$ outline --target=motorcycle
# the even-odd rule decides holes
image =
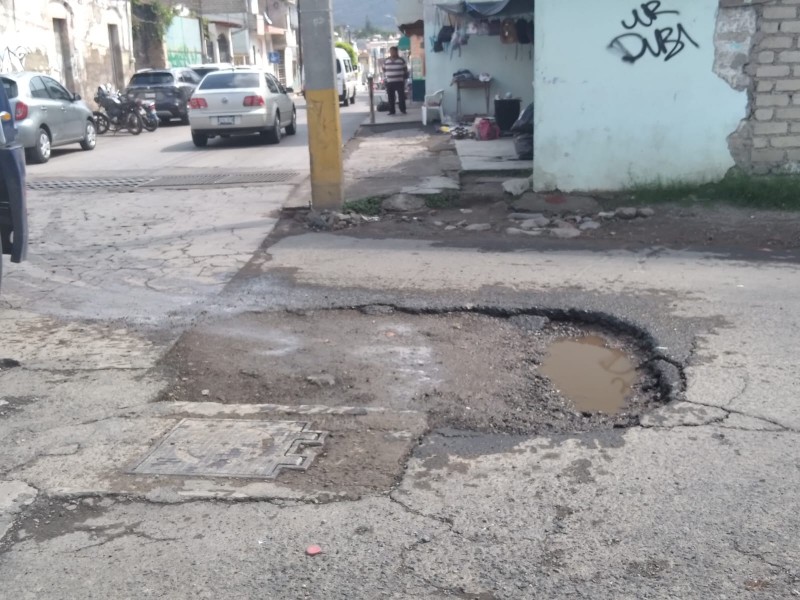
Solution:
[[[103,134],[109,131],[116,132],[125,129],[134,135],[140,134],[144,125],[139,106],[135,100],[127,99],[123,100],[120,94],[109,85],[98,87],[94,100],[101,107],[102,111],[97,111],[93,113],[98,134]]]
[[[150,132],[154,131],[158,128],[160,120],[156,112],[155,102],[138,99],[136,101],[139,114],[142,120],[144,129]]]

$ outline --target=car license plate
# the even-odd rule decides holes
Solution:
[[[221,117],[218,117],[218,124],[221,125],[233,125],[235,121],[235,117],[231,116],[225,116]]]
[[[156,98],[156,94],[154,92],[152,93],[147,93],[143,96],[147,99],[154,99]]]

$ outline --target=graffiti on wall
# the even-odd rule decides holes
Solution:
[[[25,70],[25,59],[32,52],[29,47],[21,46],[6,46],[0,53],[0,72],[12,72]]]
[[[608,49],[620,54],[623,62],[632,64],[649,55],[655,58],[662,58],[665,63],[680,55],[690,44],[696,48],[700,47],[680,22],[667,25],[668,20],[679,18],[680,12],[676,10],[669,10],[663,7],[663,1],[653,0],[641,4],[633,10],[631,17],[622,20],[621,25],[625,31],[613,39],[608,45]]]

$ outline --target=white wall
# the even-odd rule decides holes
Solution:
[[[425,7],[426,92],[431,93],[441,89],[445,90],[444,106],[446,114],[454,115],[456,110],[456,88],[450,86],[453,73],[461,69],[468,69],[477,76],[482,72],[489,72],[494,78],[491,91],[490,113],[494,111],[493,100],[495,94],[503,95],[510,91],[514,97],[522,98],[522,109],[533,100],[532,79],[534,45],[503,45],[499,36],[471,36],[468,45],[463,47],[459,58],[457,51],[451,59],[450,51],[434,53],[430,38],[438,33],[436,11],[433,2]],[[485,113],[486,108],[483,90],[478,89],[462,90],[462,113],[467,114]],[[440,3],[452,0],[436,0]]]
[[[631,11],[638,5],[630,0],[536,0],[534,182],[537,190],[618,189],[636,182],[680,180],[708,180],[722,176],[735,164],[725,140],[747,115],[747,92],[736,92],[714,72],[714,35],[718,0],[663,0],[661,10],[679,10],[679,15],[661,14],[649,28],[640,24],[628,32],[620,22],[634,23]],[[620,34],[637,32],[655,46],[655,29],[669,27],[676,30],[679,23],[700,47],[696,48],[684,38],[685,49],[668,61],[648,54],[632,64],[622,60],[622,54],[609,51],[608,44]],[[634,55],[642,48],[641,42],[631,36],[622,41]]]

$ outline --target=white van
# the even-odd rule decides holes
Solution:
[[[335,48],[336,76],[340,102],[345,106],[355,102],[358,82],[358,66],[353,64],[347,51],[341,48]]]

